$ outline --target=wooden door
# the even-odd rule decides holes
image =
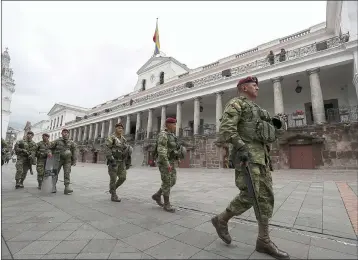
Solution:
[[[187,153],[183,160],[181,160],[179,164],[179,168],[190,168],[190,150],[187,150]]]
[[[314,162],[312,145],[292,145],[294,146],[290,146],[290,168],[293,169],[314,169],[315,167]]]

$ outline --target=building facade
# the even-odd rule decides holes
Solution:
[[[175,117],[177,121],[177,130],[176,134],[188,150],[188,154],[179,166],[185,167],[224,168],[228,166],[230,147],[216,143],[216,137],[224,105],[233,97],[237,95],[236,85],[239,79],[253,74],[259,78],[259,96],[257,103],[269,111],[272,115],[280,113],[287,115],[286,127],[287,131],[271,146],[271,153],[275,168],[358,168],[358,95],[357,14],[357,2],[343,1],[328,1],[326,22],[311,27],[302,31],[261,45],[241,53],[224,58],[212,63],[192,70],[172,57],[157,55],[148,60],[138,71],[138,80],[133,92],[86,110],[83,115],[65,123],[65,127],[70,129],[70,138],[78,143],[80,153],[79,160],[91,163],[105,163],[103,142],[114,130],[115,123],[120,122],[124,124],[126,137],[134,146],[135,154],[141,154],[142,165],[149,165],[157,134],[163,128],[166,117]],[[275,54],[268,58],[270,50]]]
[[[1,115],[2,133],[1,131],[2,138],[6,139],[6,135],[10,119],[11,111],[11,107],[12,95],[14,94],[15,90],[15,82],[13,78],[13,71],[11,67],[10,66],[10,56],[8,52],[8,51],[7,47],[3,53],[2,52],[1,59],[1,77],[2,99],[1,104],[2,108]]]

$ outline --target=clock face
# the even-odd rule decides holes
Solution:
[[[152,74],[150,79],[152,83],[154,81],[155,77],[155,76],[156,75]]]

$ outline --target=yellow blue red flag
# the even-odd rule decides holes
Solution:
[[[159,36],[158,23],[158,19],[157,17],[156,28],[153,38],[153,43],[154,41],[155,45],[154,55],[156,55],[160,53],[160,45]]]

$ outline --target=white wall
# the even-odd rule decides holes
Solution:
[[[356,1],[342,1],[341,17],[341,21],[340,25],[342,33],[346,33],[349,32],[350,36],[350,40],[357,39],[357,30],[358,24],[357,20],[358,14],[358,5]]]

